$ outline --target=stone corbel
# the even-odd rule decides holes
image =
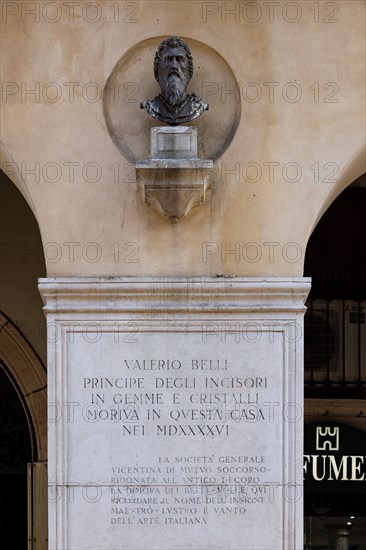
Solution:
[[[136,178],[138,190],[141,194],[143,201],[175,224],[181,218],[187,215],[193,207],[205,202],[207,193],[210,188],[213,170],[213,160],[204,160],[197,158],[197,128],[193,126],[187,127],[171,127],[155,127],[151,129],[151,158],[147,160],[136,162]]]

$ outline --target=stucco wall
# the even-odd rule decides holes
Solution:
[[[302,275],[305,246],[315,223],[339,192],[365,170],[363,149],[365,137],[364,88],[365,77],[364,28],[365,4],[363,0],[340,0],[336,2],[237,2],[165,1],[105,2],[83,2],[72,7],[65,2],[3,2],[2,44],[3,113],[2,117],[3,167],[22,192],[37,217],[45,247],[48,276],[137,275],[198,275],[291,276]],[[196,68],[191,90],[204,95],[212,107],[200,120],[202,127],[227,124],[221,103],[242,107],[237,133],[223,155],[216,160],[213,190],[206,203],[177,224],[169,223],[144,205],[137,193],[132,166],[113,143],[105,121],[101,92],[119,59],[139,43],[155,37],[157,46],[162,37],[173,34],[200,42],[224,58],[237,80],[239,93],[232,95],[221,74],[208,74],[200,65],[200,50],[193,51]],[[129,73],[117,93],[121,116],[135,105],[135,117],[146,117],[146,130],[151,125],[145,112],[139,110],[139,101],[146,98],[146,90],[159,91],[152,74],[152,57],[141,58],[133,82]],[[220,104],[220,117],[214,106]]]

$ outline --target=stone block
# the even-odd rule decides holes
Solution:
[[[197,130],[196,126],[161,126],[157,127],[151,128],[151,159],[190,159],[197,158]]]
[[[151,130],[151,159],[192,159],[197,158],[197,128],[194,126],[166,126],[164,127],[153,127]]]

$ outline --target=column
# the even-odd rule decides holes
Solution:
[[[115,549],[164,550],[302,550],[303,422],[303,327],[304,303],[310,287],[310,279],[296,278],[62,278],[40,280],[48,328],[49,468],[49,550]]]
[[[329,545],[330,550],[349,550],[349,544],[350,530],[346,526],[342,526],[338,524],[325,524],[328,532],[330,544]]]

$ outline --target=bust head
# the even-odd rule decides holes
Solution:
[[[164,99],[169,103],[173,105],[181,103],[185,98],[187,94],[187,86],[193,74],[193,61],[191,52],[187,44],[182,40],[174,36],[162,41],[155,55],[154,66],[154,75],[160,86]]]
[[[173,36],[160,43],[156,52],[154,62],[154,75],[161,88],[161,93],[153,99],[144,101],[140,103],[140,108],[145,109],[150,116],[163,122],[172,125],[176,125],[189,122],[201,115],[204,111],[208,109],[208,104],[194,93],[187,94],[187,86],[193,75],[193,61],[191,52],[187,44],[179,38]]]

